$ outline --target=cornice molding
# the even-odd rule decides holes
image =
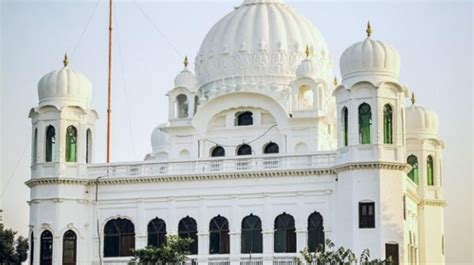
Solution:
[[[445,208],[447,206],[447,202],[444,200],[428,199],[424,199],[426,200],[422,200],[418,205],[420,207],[432,206],[433,207],[440,207]]]
[[[334,175],[341,172],[357,170],[377,169],[392,170],[399,170],[404,171],[408,166],[407,164],[394,162],[358,162],[339,165],[331,168],[309,169],[279,170],[257,171],[245,171],[227,172],[208,174],[170,175],[159,176],[123,177],[103,177],[97,180],[93,179],[65,178],[61,177],[57,178],[49,177],[31,179],[24,183],[31,188],[40,185],[78,185],[91,186],[96,184],[97,181],[99,185],[141,184],[146,183],[181,182],[194,181],[222,180],[223,179],[240,179],[261,178],[284,177],[315,176],[330,175]]]

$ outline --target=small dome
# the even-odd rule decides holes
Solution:
[[[434,112],[426,108],[419,106],[415,106],[414,104],[406,108],[406,117],[407,133],[432,133],[437,134],[439,124],[437,114]]]
[[[153,130],[151,137],[151,142],[153,151],[155,151],[168,145],[169,141],[169,135],[160,128],[160,125]]]
[[[398,79],[400,67],[400,57],[397,51],[391,45],[376,40],[372,40],[370,36],[371,32],[372,32],[369,24],[367,30],[368,37],[365,40],[354,44],[345,50],[341,56],[340,63],[341,74],[343,79],[347,79],[359,75],[369,75],[386,76],[391,78]]]
[[[312,78],[316,77],[317,71],[317,66],[315,62],[310,58],[304,59],[301,63],[297,68],[295,73],[297,78],[307,77],[311,77]]]
[[[190,72],[186,66],[176,77],[174,81],[175,87],[175,88],[180,87],[189,88],[187,89],[193,90],[196,88],[197,82],[195,77],[191,71]]]
[[[92,85],[88,78],[83,74],[68,67],[67,55],[64,61],[64,67],[61,69],[53,71],[43,76],[38,83],[38,89],[39,105],[53,105],[60,107],[68,105],[79,106],[87,109],[89,106],[92,93]]]

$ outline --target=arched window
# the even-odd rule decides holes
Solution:
[[[417,184],[418,184],[419,176],[419,169],[418,160],[416,156],[414,155],[410,155],[407,159],[407,163],[411,165],[412,167],[411,171],[408,173],[408,177],[414,182]]]
[[[359,106],[358,112],[359,116],[359,140],[360,144],[370,144],[371,142],[371,135],[370,137],[371,131],[371,125],[372,121],[371,108],[367,103],[364,103]]]
[[[33,265],[34,261],[34,235],[32,231],[30,239],[30,265]]]
[[[228,222],[226,218],[219,215],[212,219],[210,223],[209,234],[209,241],[210,243],[209,248],[210,254],[228,254],[230,245],[229,238],[229,227]]]
[[[342,112],[342,118],[343,136],[343,142],[344,146],[348,146],[349,135],[348,134],[349,126],[348,121],[349,123],[348,115],[348,111],[347,107],[343,107]]]
[[[309,86],[305,85],[304,85],[300,87],[298,93],[298,100],[299,110],[308,110],[312,109],[314,101],[314,95],[313,91]]]
[[[274,252],[279,253],[296,253],[296,240],[295,223],[294,218],[290,215],[283,213],[276,218],[274,224],[274,230],[275,228],[274,237]]]
[[[192,113],[196,114],[198,106],[199,106],[199,98],[200,97],[196,96],[194,98],[194,112]]]
[[[432,156],[428,156],[427,159],[427,185],[432,186],[434,185],[434,169],[433,160]]]
[[[387,144],[393,144],[393,124],[392,109],[390,105],[388,104],[387,103],[384,107],[383,113],[384,127],[384,143]]]
[[[41,234],[40,251],[40,265],[52,265],[53,249],[53,236],[51,232],[47,230],[46,230]]]
[[[252,149],[249,145],[245,144],[243,144],[239,146],[237,150],[237,154],[238,156],[245,155],[251,155],[252,153]]]
[[[188,216],[184,217],[186,218],[181,219],[181,221],[179,221],[178,228],[178,233],[179,237],[184,238],[189,238],[193,240],[189,246],[189,247],[188,251],[193,255],[197,254],[198,250],[198,246],[197,227],[196,220]]]
[[[262,241],[262,232],[261,221],[259,217],[251,214],[242,220],[241,235],[241,253],[262,253],[263,246]]]
[[[45,152],[46,150],[45,157],[45,161],[47,162],[51,162],[55,160],[56,150],[56,139],[55,128],[51,125],[49,125],[46,130],[46,145]]]
[[[104,257],[112,257],[131,256],[131,249],[135,249],[135,237],[134,224],[130,221],[126,219],[117,218],[107,222],[104,229]]]
[[[73,126],[68,126],[66,130],[66,156],[65,158],[66,162],[76,162],[77,160],[77,131],[75,127]]]
[[[182,94],[181,94],[177,96],[176,101],[176,109],[177,117],[180,118],[187,118],[188,116],[188,100],[186,95]]]
[[[91,129],[87,129],[86,136],[86,163],[91,163],[92,157],[92,134]]]
[[[315,252],[316,250],[320,250],[324,248],[325,235],[324,234],[323,219],[322,215],[318,212],[314,212],[309,216],[308,221],[308,247],[311,252]]]
[[[76,264],[77,254],[77,238],[76,233],[71,230],[67,230],[63,237],[63,265],[74,265]]]
[[[238,126],[245,126],[252,125],[253,123],[253,113],[249,111],[244,111],[246,112],[238,112],[236,115],[236,120],[235,124]]]
[[[192,218],[188,216],[180,220],[178,227],[178,231],[179,237],[184,238],[189,238],[193,240],[189,247],[189,252],[193,255],[198,254],[198,242],[197,229],[197,225],[196,221]]]
[[[34,165],[37,161],[37,152],[38,136],[38,131],[36,127],[34,130],[33,138],[32,155],[32,162]]]
[[[147,231],[148,235],[148,246],[152,246],[159,247],[166,241],[166,224],[163,220],[159,218],[155,218],[148,223]]]
[[[225,156],[225,149],[223,147],[219,146],[215,146],[212,150],[211,153],[211,157],[221,157]]]
[[[271,142],[269,142],[269,143],[265,145],[263,152],[265,154],[270,154],[279,153],[279,148],[278,144]]]

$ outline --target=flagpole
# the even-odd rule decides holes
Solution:
[[[109,17],[108,40],[108,82],[107,105],[107,134],[106,138],[107,143],[106,150],[106,162],[109,163],[110,161],[110,139],[111,117],[111,104],[112,82],[112,0],[109,0]]]

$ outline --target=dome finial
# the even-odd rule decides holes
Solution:
[[[186,55],[184,61],[184,66],[187,67],[189,63],[188,58]]]
[[[411,99],[412,105],[415,105],[416,100],[414,92],[412,92]]]
[[[338,82],[337,77],[334,77],[334,81],[333,82],[334,86],[337,86],[338,84]]]
[[[68,66],[69,62],[68,58],[67,53],[65,53],[63,61],[64,67]]]
[[[306,55],[306,57],[308,60],[311,55],[311,50],[309,45],[306,45],[305,53]]]
[[[372,29],[370,23],[370,21],[368,21],[367,25],[366,34],[367,32],[367,37],[370,37],[372,33]]]

